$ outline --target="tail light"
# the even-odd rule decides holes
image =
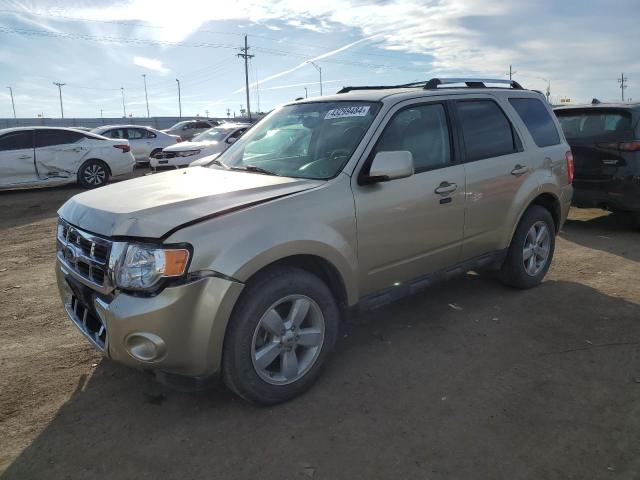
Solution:
[[[121,149],[123,153],[127,153],[130,152],[130,146],[126,144],[117,144],[119,145],[114,145],[114,149],[115,148]]]
[[[574,179],[574,160],[573,155],[571,151],[567,151],[565,155],[566,162],[567,166],[567,179],[569,184],[572,184]]]
[[[633,152],[640,151],[640,140],[632,140],[634,141],[620,143],[617,148],[621,151],[629,152]]]

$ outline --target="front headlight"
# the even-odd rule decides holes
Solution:
[[[179,157],[186,157],[196,155],[200,153],[202,151],[198,149],[199,150],[192,150],[182,151],[176,152],[176,156]]]
[[[162,279],[182,276],[186,270],[189,258],[189,250],[182,248],[161,248],[155,245],[129,244],[121,260],[116,266],[114,276],[116,287],[132,290],[148,290],[157,286]]]

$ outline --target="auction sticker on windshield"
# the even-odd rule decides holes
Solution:
[[[366,116],[369,111],[370,106],[353,106],[349,107],[345,107],[333,109],[328,111],[324,119],[332,119],[350,117],[359,117]]]

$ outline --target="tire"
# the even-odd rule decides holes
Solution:
[[[78,171],[78,182],[82,187],[91,189],[100,187],[108,183],[110,176],[109,168],[102,160],[88,160],[82,164]]]
[[[225,338],[222,362],[222,378],[227,387],[249,402],[264,405],[278,404],[300,395],[312,386],[319,376],[336,341],[339,323],[339,311],[335,300],[329,289],[318,277],[304,270],[288,267],[279,267],[264,272],[249,283],[234,309]],[[296,330],[293,326],[292,317],[300,326]],[[299,315],[293,315],[294,305],[298,308]],[[272,333],[279,329],[277,336]]]
[[[506,285],[520,289],[526,289],[534,287],[541,283],[549,268],[553,257],[555,246],[555,223],[549,211],[539,205],[532,205],[526,211],[519,223],[508,250],[507,256],[500,270],[500,280]],[[534,239],[534,235],[541,235],[543,241],[539,242]],[[530,255],[525,260],[525,249]],[[546,234],[539,234],[546,228]]]

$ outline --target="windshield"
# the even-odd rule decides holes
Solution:
[[[257,170],[278,175],[301,178],[327,179],[336,176],[350,158],[379,109],[379,104],[371,102],[320,102],[289,105],[275,111],[246,133],[224,153],[218,159],[222,165],[228,168]]]
[[[208,141],[215,141],[219,142],[224,140],[231,130],[227,129],[212,128],[196,136],[192,140],[193,142]]]
[[[174,130],[182,128],[182,126],[187,125],[185,124],[191,123],[188,121],[182,121],[175,124],[167,130]]]

